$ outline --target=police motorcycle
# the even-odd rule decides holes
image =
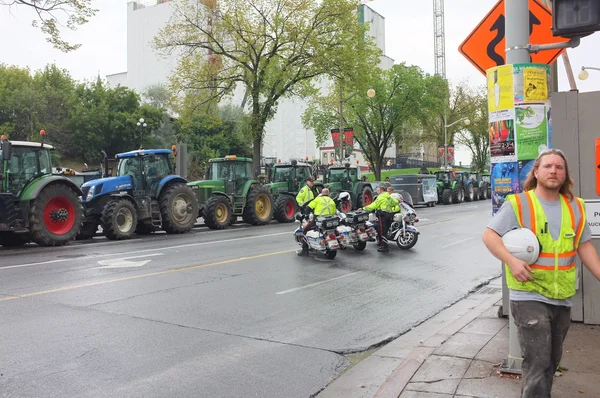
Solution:
[[[401,194],[397,193],[393,193],[392,196],[399,201],[400,207],[400,212],[394,214],[393,220],[387,235],[388,240],[392,240],[396,241],[397,245],[400,249],[408,250],[415,246],[418,240],[419,232],[415,226],[415,223],[419,222],[416,212],[412,206],[402,200]]]
[[[376,238],[377,233],[373,225],[369,220],[369,213],[360,209],[353,211],[344,213],[340,213],[340,224],[336,229],[338,241],[342,250],[350,246],[354,247],[355,250],[362,251],[366,248],[367,242]],[[343,192],[335,199],[339,209],[343,207],[343,203],[350,200],[350,194],[347,192]]]
[[[386,234],[387,241],[395,241],[397,245],[400,249],[408,250],[415,246],[418,240],[419,232],[415,225],[419,221],[415,210],[410,204],[404,201],[401,194],[397,193],[394,193],[390,195],[399,202],[400,212],[395,213],[391,224]],[[369,221],[373,223],[379,223],[375,213],[370,213],[369,217]]]
[[[304,211],[296,212],[295,220],[301,224],[294,232],[294,236],[297,243],[301,246],[305,240],[307,242],[309,251],[319,252],[329,259],[333,259],[337,256],[337,251],[340,247],[337,236],[336,228],[340,225],[340,215],[322,216],[313,215],[315,213],[306,214],[305,206],[303,206]],[[302,231],[309,221],[315,222],[313,226],[306,234]]]

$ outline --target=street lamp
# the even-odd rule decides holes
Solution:
[[[581,80],[586,80],[589,76],[589,72],[586,71],[589,70],[600,70],[600,68],[592,67],[588,67],[582,66],[581,70],[578,75],[578,78]]]
[[[144,118],[140,118],[138,122],[137,121],[137,125],[140,131],[140,138],[141,140],[140,145],[140,149],[143,149],[143,131],[147,126],[147,122],[146,124]]]
[[[349,100],[355,96],[360,93],[357,92],[351,95],[344,99],[342,98],[343,94],[341,82],[340,81],[340,86],[339,99],[340,97],[339,106],[339,122],[340,144],[342,152],[340,156],[340,161],[342,160],[343,152],[343,144],[342,146],[344,134],[343,129],[343,103]],[[366,93],[367,97],[372,98],[376,97],[376,92],[374,88],[370,87]]]
[[[464,117],[448,125],[445,117],[444,120],[444,168],[448,170],[447,157],[448,146],[447,141],[447,129],[459,123],[464,121],[465,126],[466,126],[470,125],[471,121],[466,117]]]

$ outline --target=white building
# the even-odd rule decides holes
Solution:
[[[173,12],[175,0],[140,0],[127,3],[127,71],[107,76],[109,82],[112,86],[123,85],[142,93],[150,86],[157,84],[166,84],[178,61],[175,57],[163,58],[157,54],[153,47],[153,41],[159,30],[167,24]],[[313,132],[304,128],[300,119],[308,104],[304,101],[298,98],[280,100],[276,116],[267,123],[263,147],[263,156],[287,159],[294,158],[316,158],[321,154],[316,146]],[[385,55],[385,19],[366,5],[362,5],[360,11],[361,21],[370,23],[370,33],[379,47]],[[393,65],[393,59],[383,55],[380,66],[387,69]],[[241,103],[241,87],[231,100],[235,103]]]

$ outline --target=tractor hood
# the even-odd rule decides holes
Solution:
[[[83,193],[82,202],[88,202],[98,195],[109,193],[117,193],[123,191],[127,191],[133,189],[133,183],[130,175],[125,176],[110,177],[93,180],[87,182],[82,185],[82,189]]]
[[[224,190],[225,185],[223,180],[199,180],[201,181],[197,181],[189,182],[187,185],[191,187],[195,187],[207,189],[220,190]]]

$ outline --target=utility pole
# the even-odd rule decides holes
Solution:
[[[505,8],[506,60],[506,64],[530,63],[529,38],[529,12],[527,0],[505,0]],[[507,358],[503,362],[501,370],[504,372],[522,374],[522,354],[518,339],[516,327],[510,308],[509,304],[507,309],[509,314],[509,353]],[[505,271],[505,267],[502,263],[503,274]],[[505,301],[505,303],[510,303],[510,299]],[[509,295],[508,288],[505,294]]]

